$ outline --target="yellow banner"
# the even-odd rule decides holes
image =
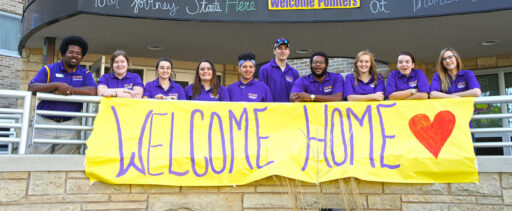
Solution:
[[[100,112],[96,118],[93,132],[87,143],[85,172],[91,180],[117,184],[151,184],[185,186],[217,186],[246,184],[273,175],[278,175],[311,183],[315,183],[347,177],[356,177],[362,180],[405,183],[441,183],[478,182],[478,178],[473,147],[469,129],[469,123],[473,109],[473,98],[433,100],[414,100],[371,102],[301,103],[242,103],[140,100],[117,98],[103,98],[100,105]]]
[[[287,10],[310,9],[316,9],[337,8],[356,8],[360,7],[360,0],[268,0],[268,10]]]

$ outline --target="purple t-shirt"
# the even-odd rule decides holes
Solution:
[[[413,69],[407,78],[405,75],[404,75],[398,70],[393,71],[389,74],[386,86],[386,97],[397,91],[401,91],[411,89],[417,89],[418,92],[427,93],[429,92],[429,88],[428,81],[424,73],[419,69]]]
[[[319,95],[331,95],[337,93],[343,93],[343,78],[340,74],[336,73],[327,72],[325,79],[320,82],[316,80],[312,74],[307,75],[300,78],[296,81],[290,93],[298,93],[305,92],[310,94]]]
[[[346,98],[350,95],[356,94],[357,95],[362,95],[373,94],[377,92],[383,92],[384,94],[385,89],[384,80],[382,76],[383,75],[378,75],[377,80],[377,84],[373,84],[374,80],[373,75],[366,83],[358,79],[358,86],[355,85],[354,75],[355,74],[351,73],[347,75],[346,74],[344,85],[344,97]]]
[[[289,98],[291,90],[295,82],[299,78],[299,74],[297,70],[287,64],[285,69],[283,72],[277,63],[276,63],[275,58],[260,68],[258,76],[258,80],[266,84],[269,89],[270,89],[272,96],[274,102],[289,102]]]
[[[96,87],[96,84],[90,71],[79,66],[72,72],[65,71],[62,61],[57,63],[46,65],[39,70],[35,77],[31,80],[29,84],[38,83],[47,83],[60,82],[65,83],[73,87]],[[60,102],[54,101],[47,101],[43,100],[38,104],[37,109],[40,110],[65,111],[78,112],[82,110],[83,104],[81,103]],[[58,117],[48,116],[48,118],[56,118]]]
[[[450,86],[448,90],[445,92],[442,91],[441,84],[441,80],[438,73],[437,72],[435,73],[431,82],[430,88],[430,92],[435,91],[442,92],[447,94],[451,94],[465,91],[477,88],[481,89],[480,85],[477,80],[475,76],[471,70],[460,70],[457,74],[455,80],[453,80],[451,76],[449,78],[450,82]]]
[[[240,81],[232,84],[227,88],[231,101],[236,102],[273,102],[270,90],[264,83],[254,79],[245,84]]]
[[[119,79],[119,78],[115,76],[115,74],[111,72],[112,73],[108,73],[101,76],[98,82],[98,85],[103,85],[108,87],[109,88],[123,88],[129,90],[133,90],[133,87],[137,86],[143,88],[144,88],[144,85],[139,75],[135,73],[127,72],[126,71],[126,75],[123,78]]]
[[[180,85],[176,83],[170,79],[170,86],[165,91],[164,89],[159,83],[159,78],[156,78],[156,79],[152,81],[147,83],[144,88],[144,92],[143,96],[145,96],[149,98],[153,98],[157,95],[161,94],[166,97],[173,96],[173,97],[177,97],[178,100],[185,100],[186,96],[184,90],[181,85]]]
[[[201,85],[201,91],[200,95],[195,95],[197,96],[193,97],[193,89],[192,89],[194,84],[191,84],[185,88],[186,99],[188,100],[209,101],[230,101],[229,94],[226,87],[223,86],[219,86],[218,95],[214,96],[212,92],[213,90],[211,87],[209,90],[205,90],[204,86]]]

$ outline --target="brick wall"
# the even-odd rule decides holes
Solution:
[[[289,210],[293,209],[310,210],[315,210],[319,208],[344,208],[358,210],[512,210],[512,173],[480,173],[480,184],[406,184],[371,182],[350,178],[323,183],[318,185],[300,182],[280,177],[271,177],[245,185],[234,187],[183,187],[140,185],[112,185],[99,182],[89,185],[89,181],[83,172],[0,172],[0,210],[98,210],[103,209],[114,210],[259,210],[268,209]]]
[[[344,75],[350,73],[352,73],[353,69],[354,59],[352,58],[329,58],[329,65],[328,70],[331,72],[340,73]],[[300,59],[291,59],[287,62],[293,67],[298,70],[300,76],[307,75],[311,73],[309,61],[309,58],[304,58]],[[379,72],[386,76],[388,75],[388,65],[384,63],[377,63],[377,68]]]
[[[0,10],[6,12],[21,15],[23,12],[23,8],[24,0],[0,0]]]
[[[20,85],[20,81],[21,73],[22,67],[21,69],[22,59],[10,56],[0,55],[0,89],[6,89],[17,90]],[[9,13],[14,14],[21,15],[23,11],[23,0],[0,0],[0,11]],[[4,108],[9,107],[16,107],[18,103],[16,99],[10,98],[0,98],[0,107]]]
[[[502,55],[504,56],[486,57],[475,58],[463,59],[464,69],[470,69],[468,70],[478,71],[484,69],[490,68],[507,67],[512,66],[512,55]],[[435,72],[435,63],[428,63],[417,61],[415,65],[415,69],[422,69],[426,75],[429,80],[431,80]],[[390,63],[388,66],[390,70],[396,70],[396,63]]]

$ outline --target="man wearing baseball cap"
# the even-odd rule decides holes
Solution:
[[[293,86],[295,81],[299,78],[299,74],[297,70],[292,67],[287,63],[287,59],[290,53],[289,47],[290,43],[286,38],[280,38],[275,41],[274,46],[273,52],[275,56],[271,61],[264,65],[260,68],[258,76],[258,80],[266,84],[269,88],[271,92],[274,102],[289,102],[290,92]]]

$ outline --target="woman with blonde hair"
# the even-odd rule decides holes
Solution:
[[[440,54],[436,66],[436,71],[431,82],[430,89],[430,98],[442,98],[465,97],[479,97],[481,94],[481,88],[475,76],[471,70],[463,70],[463,66],[462,61],[458,53],[453,48],[444,48]]]
[[[185,92],[187,100],[212,101],[230,101],[229,94],[226,87],[222,86],[217,80],[216,72],[214,64],[210,61],[205,59],[205,60],[200,61],[196,69],[194,83],[190,85],[185,88]]]
[[[357,54],[354,64],[353,73],[348,74],[345,78],[344,88],[344,92],[345,98],[349,101],[379,101],[384,99],[384,90],[385,92],[384,78],[377,70],[373,54],[368,51],[362,51]]]
[[[111,64],[111,72],[101,76],[98,82],[97,91],[97,96],[112,97],[139,98],[141,98],[143,93],[143,88],[144,86],[140,77],[138,74],[129,72],[128,67],[130,63],[129,58],[126,52],[122,50],[116,50],[112,55],[110,60]]]

